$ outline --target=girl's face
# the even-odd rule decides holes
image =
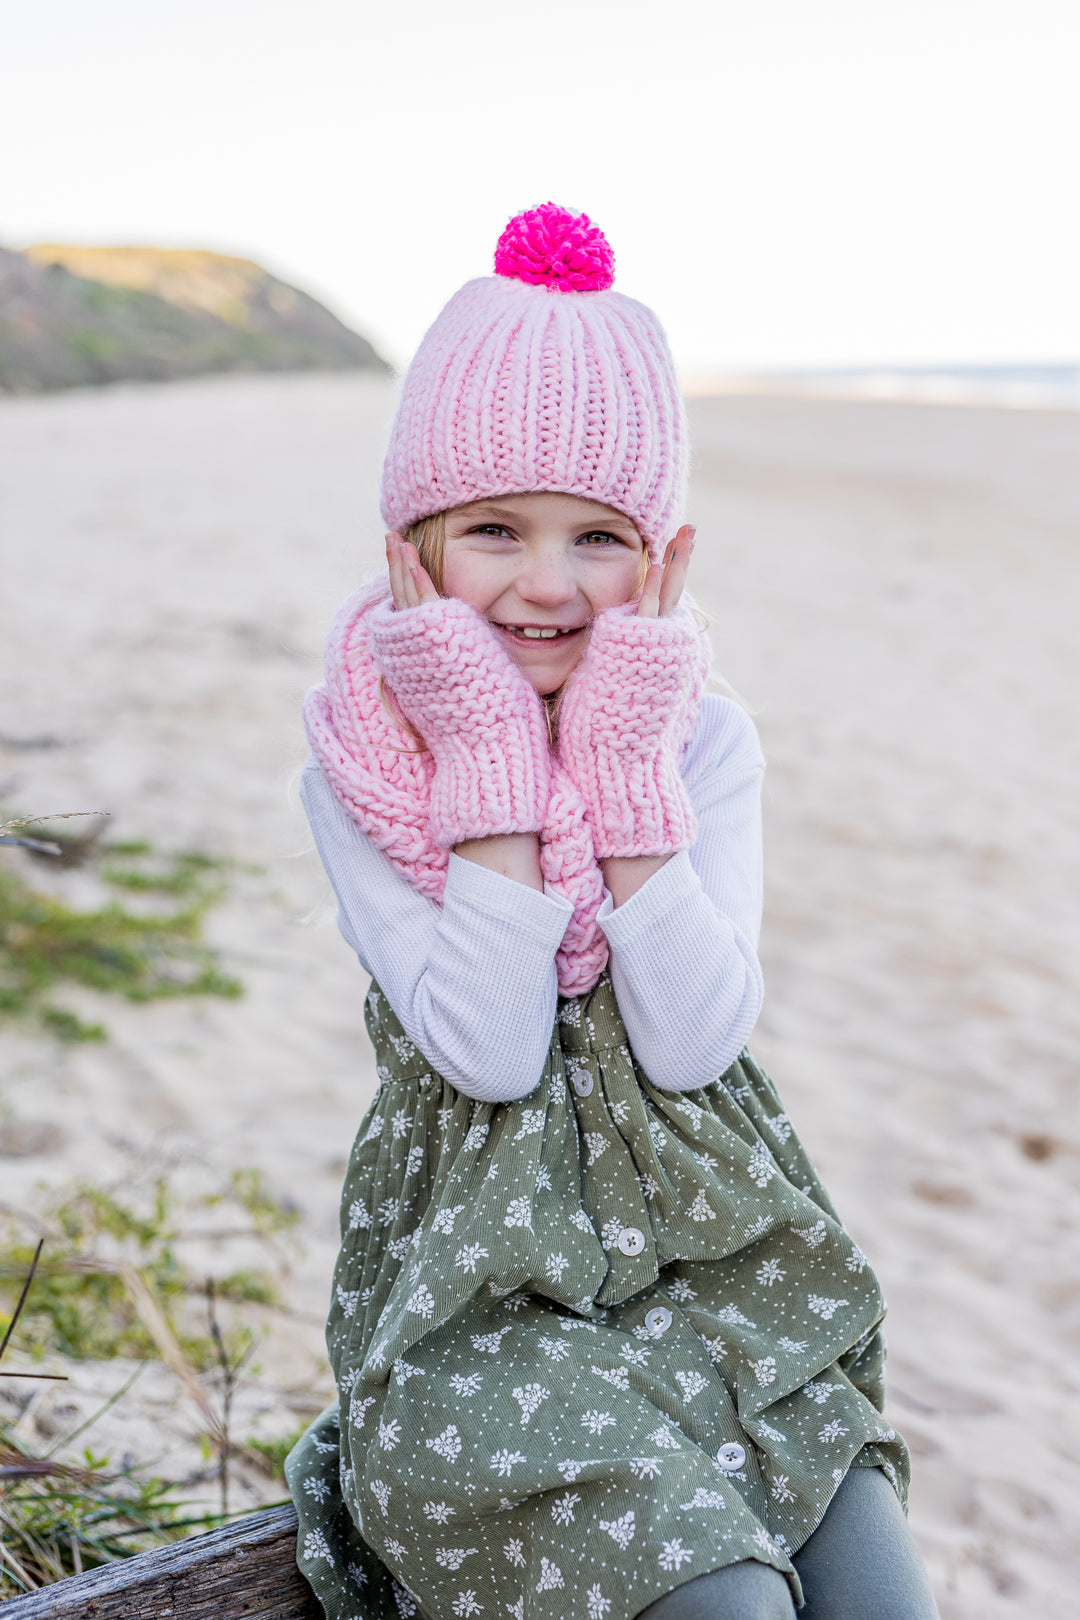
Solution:
[[[505,495],[456,508],[446,512],[442,593],[461,599],[484,615],[496,628],[521,670],[541,696],[562,687],[583,654],[590,622],[602,610],[628,602],[642,586],[646,548],[632,520],[604,504],[570,495],[547,492]]]

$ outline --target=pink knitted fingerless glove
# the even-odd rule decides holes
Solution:
[[[584,656],[568,682],[559,711],[559,757],[583,794],[598,858],[661,855],[685,849],[693,842],[697,826],[680,770],[680,761],[708,669],[708,642],[685,607],[669,617],[641,618],[633,606],[607,610],[596,617]]]
[[[448,849],[463,841],[502,834],[539,831],[544,823],[550,789],[549,740],[543,705],[485,618],[459,599],[447,598],[396,612],[388,602],[374,610],[370,618],[372,650],[399,710],[423,737],[436,767],[431,787],[430,824],[436,843]]]

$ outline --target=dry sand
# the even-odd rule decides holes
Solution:
[[[1078,1370],[1077,873],[1076,601],[1080,600],[1080,414],[731,396],[694,400],[697,594],[710,607],[720,666],[755,711],[767,754],[766,1008],[754,1042],[890,1297],[891,1412],[916,1454],[912,1517],[946,1620],[1071,1615],[1080,1572]],[[29,1204],[39,1182],[134,1177],[164,1159],[199,1177],[254,1164],[303,1209],[307,1251],[242,1416],[253,1432],[288,1432],[329,1386],[319,1350],[342,1166],[374,1081],[361,1015],[364,981],[338,934],[289,782],[305,755],[297,714],[333,607],[380,552],[374,483],[392,391],[378,379],[309,377],[224,380],[0,402],[0,495],[4,532],[0,796],[18,810],[109,808],[116,836],[200,847],[260,867],[212,919],[211,933],[249,989],[244,1001],[105,1007],[112,1043],[60,1051],[43,1041],[6,1036],[0,1081],[9,1155],[0,1159],[0,1199]],[[162,1368],[110,1416],[108,1436],[137,1450],[153,1420],[158,1452],[187,1467],[195,1425]],[[98,1364],[63,1397],[76,1407],[119,1376]],[[47,880],[92,899],[92,880],[75,874]],[[50,1393],[24,1421],[48,1431]]]

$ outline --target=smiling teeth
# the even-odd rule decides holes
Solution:
[[[558,627],[526,627],[510,626],[513,633],[518,634],[530,639],[550,639],[572,632]]]

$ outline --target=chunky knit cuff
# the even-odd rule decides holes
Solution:
[[[448,598],[399,611],[384,603],[370,615],[371,647],[397,708],[425,741],[436,767],[431,789],[430,820],[434,840],[445,849],[470,839],[520,832],[538,832],[544,824],[550,788],[548,732],[542,703],[484,617],[456,598]]]
[[[693,841],[697,827],[679,766],[708,663],[703,637],[686,609],[667,617],[641,618],[631,609],[611,609],[597,616],[584,657],[568,683],[559,713],[559,755],[584,797],[598,858],[658,855],[687,849]]]

